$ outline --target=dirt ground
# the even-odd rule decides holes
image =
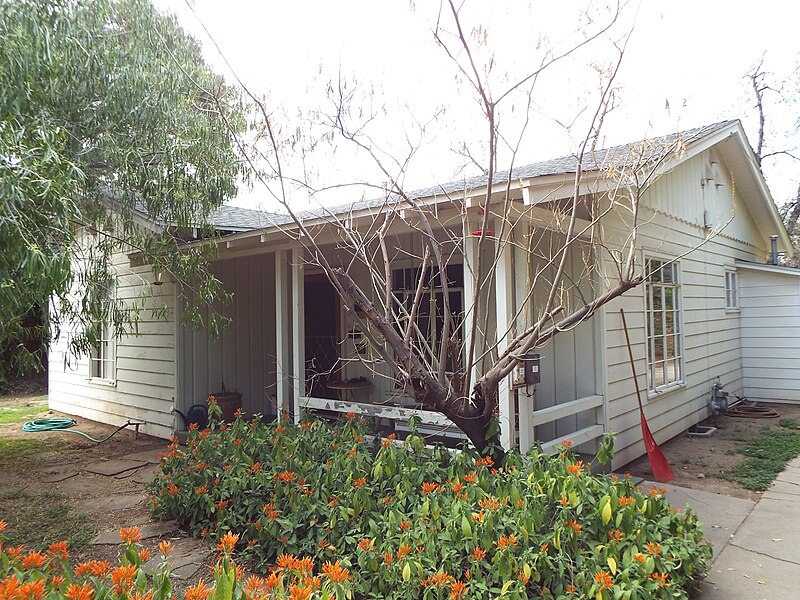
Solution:
[[[124,429],[102,444],[97,444],[74,433],[60,432],[25,433],[21,428],[23,422],[35,419],[60,417],[65,415],[47,410],[47,400],[43,389],[29,386],[0,397],[0,517],[7,522],[6,534],[18,543],[38,541],[42,544],[58,541],[35,529],[45,527],[62,539],[70,538],[74,544],[71,554],[72,564],[93,559],[106,560],[115,565],[119,557],[118,532],[121,527],[139,526],[148,533],[142,544],[154,555],[158,556],[157,545],[163,539],[203,546],[199,551],[193,546],[194,557],[208,554],[207,544],[191,540],[173,523],[155,523],[150,516],[144,481],[150,479],[156,467],[151,463],[114,477],[92,473],[88,469],[135,455],[155,456],[166,447],[166,441],[139,434],[138,439],[132,429]],[[97,439],[107,436],[117,428],[76,417],[78,424],[71,429],[84,432]],[[193,573],[174,583],[176,590],[184,589],[203,576],[208,582],[212,558],[208,557]],[[38,524],[24,521],[39,520]]]
[[[671,483],[675,485],[720,494],[753,500],[757,500],[762,492],[749,490],[734,482],[725,480],[722,475],[743,460],[742,455],[731,453],[744,445],[747,439],[759,434],[764,428],[777,428],[779,419],[792,419],[800,423],[800,405],[768,404],[779,414],[778,418],[765,419],[722,416],[708,418],[702,425],[715,426],[718,430],[707,438],[689,437],[686,432],[659,446],[669,462],[673,464],[676,477]],[[652,480],[652,473],[647,456],[643,456],[619,470],[633,475]]]

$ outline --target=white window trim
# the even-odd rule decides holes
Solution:
[[[740,313],[741,309],[739,304],[740,296],[740,291],[738,277],[738,272],[736,268],[732,266],[725,266],[724,273],[724,285],[725,309],[727,313]],[[733,281],[733,286],[729,288],[729,281]],[[732,296],[734,302],[730,302]]]
[[[680,370],[680,379],[660,386],[651,387],[651,376],[650,363],[651,355],[650,340],[648,334],[648,325],[645,321],[645,352],[647,395],[648,400],[658,398],[675,390],[685,387],[685,363],[684,342],[685,334],[683,314],[683,279],[680,260],[654,252],[648,252],[643,249],[642,256],[642,261],[645,271],[643,302],[643,313],[646,320],[650,318],[648,307],[649,284],[646,277],[647,264],[650,259],[675,264],[677,283],[675,287],[679,303],[679,307],[676,316],[679,331],[678,342],[680,346],[678,353],[678,366]]]
[[[98,346],[104,343],[108,343],[110,358],[96,359],[97,346],[93,348],[89,355],[88,368],[88,383],[93,384],[102,385],[112,387],[116,387],[117,377],[118,356],[117,351],[117,339],[113,335],[107,339],[103,339],[109,333],[113,333],[113,325],[105,323],[98,341]],[[109,363],[110,377],[106,377],[94,375],[95,369],[95,364],[104,362]],[[100,372],[104,371],[101,367]],[[111,298],[109,302],[114,301]]]

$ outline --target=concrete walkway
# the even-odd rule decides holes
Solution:
[[[714,546],[714,562],[697,598],[701,600],[786,600],[800,598],[800,456],[789,464],[756,504],[751,501],[666,485],[669,490],[668,497],[673,506],[680,507],[689,504],[697,513],[704,526],[704,533]]]

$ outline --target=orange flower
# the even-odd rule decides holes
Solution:
[[[457,494],[459,492],[464,489],[464,484],[457,480],[456,482],[452,483],[451,484],[451,488],[453,492]]]
[[[19,588],[19,594],[26,600],[41,600],[44,595],[44,580],[41,579],[36,581],[31,581],[23,583]],[[0,595],[2,595],[2,591],[0,591]]]
[[[622,541],[623,539],[623,535],[621,531],[617,529],[618,530],[612,531],[608,531],[608,535],[611,541]]]
[[[51,544],[48,549],[47,554],[49,557],[58,558],[65,560],[69,559],[68,544],[66,541],[62,541]]]
[[[599,586],[598,592],[602,592],[603,590],[613,588],[613,582],[610,574],[606,571],[602,571],[594,574],[594,578],[596,582]]]
[[[80,563],[75,569],[75,573],[76,577],[84,577],[89,575],[93,575],[97,577],[103,577],[110,571],[110,563],[105,561],[93,560],[88,562]]]
[[[255,596],[264,587],[265,583],[264,579],[260,577],[256,576],[251,576],[246,580],[242,589],[245,596]]]
[[[297,559],[294,555],[288,554],[282,554],[278,556],[277,563],[278,569],[286,569],[290,570],[294,569]]]
[[[648,551],[651,555],[658,556],[661,554],[661,548],[660,544],[658,544],[651,542],[647,542],[646,546]]]
[[[185,600],[205,600],[213,590],[213,588],[206,585],[202,579],[197,582],[197,584],[187,589],[185,593]]]
[[[360,540],[358,544],[358,548],[366,552],[370,551],[372,547],[372,540],[368,538],[363,538],[365,539]]]
[[[313,589],[305,585],[301,586],[296,584],[290,584],[289,589],[289,600],[308,600],[313,592]]]
[[[452,584],[450,594],[450,600],[459,600],[465,595],[466,591],[466,583],[457,581]]]
[[[566,439],[561,442],[561,446],[565,449],[567,449],[571,448],[574,444],[573,440]]]
[[[36,569],[40,568],[45,565],[46,561],[46,557],[39,552],[31,552],[22,559],[22,565],[25,570],[29,570]]]
[[[573,585],[572,586],[571,584],[566,586],[566,591],[569,593],[575,593],[577,592],[577,588]]]
[[[188,429],[190,431],[195,431],[199,429],[199,425],[197,422],[193,422],[189,424]]]
[[[562,497],[559,503],[563,507],[570,506],[570,502],[566,495],[562,495]]]
[[[480,512],[473,514],[471,518],[472,522],[483,522],[485,518],[485,514],[483,509]]]
[[[68,587],[65,597],[71,600],[90,600],[95,590],[94,589],[91,583],[86,582],[82,585],[72,584]]]
[[[494,463],[492,458],[490,456],[486,456],[475,460],[474,463],[475,466],[483,466],[492,467]]]
[[[296,474],[290,471],[285,471],[275,475],[273,479],[276,481],[280,481],[284,483],[290,483],[296,478]]]
[[[529,576],[525,574],[524,570],[520,570],[517,576],[517,579],[523,583],[523,585],[527,585],[530,579],[530,577]]]
[[[310,429],[312,427],[313,423],[311,422],[305,421],[307,422],[303,422],[300,424],[300,428],[306,430]]]
[[[65,582],[65,578],[63,576],[57,575],[53,575],[55,576],[52,576],[50,581],[51,589],[55,589],[60,588],[61,585]]]
[[[126,565],[117,567],[112,572],[112,582],[114,585],[114,589],[116,594],[120,595],[129,591],[132,586],[138,570],[135,565]]]
[[[468,483],[475,483],[477,480],[477,473],[471,473],[473,474],[468,474],[464,475],[464,481]]]
[[[648,576],[657,583],[658,588],[666,587],[669,583],[668,580],[669,576],[666,572],[662,574],[654,573]]]
[[[495,510],[500,507],[500,503],[498,499],[493,497],[483,498],[479,503],[479,507],[489,510]]]
[[[235,546],[239,539],[239,535],[233,533],[229,531],[223,536],[217,546],[217,549],[222,553],[227,555],[231,555],[233,553]]]
[[[138,591],[134,592],[130,597],[130,600],[152,600],[153,594],[154,594],[153,590],[150,590],[145,593],[142,593]]]
[[[567,467],[568,471],[574,475],[576,475],[583,469],[584,465],[583,461],[579,459],[579,461],[573,464],[571,464],[567,465]]]
[[[437,483],[429,482],[423,482],[421,488],[424,495],[428,495],[430,493],[442,491],[444,490],[444,487]]]
[[[360,477],[353,482],[353,486],[355,490],[366,484],[366,478],[364,477]]]
[[[199,486],[195,491],[196,495],[203,495],[207,493],[208,491],[207,487],[203,486]]]
[[[541,552],[546,553],[547,553],[549,549],[549,545],[546,541],[545,543],[541,544],[540,549]]]
[[[282,575],[276,572],[274,572],[269,575],[265,581],[264,585],[266,593],[272,591],[270,590],[276,589],[282,586]]]
[[[159,551],[161,555],[166,557],[172,552],[173,548],[172,543],[167,540],[162,540],[159,544]]]
[[[322,568],[322,572],[334,583],[343,583],[349,580],[349,570],[342,567],[340,561],[336,561],[336,563],[326,562]]]
[[[516,503],[516,506],[519,508],[523,508],[524,504],[524,502],[522,499],[518,499]]]
[[[471,555],[472,558],[479,561],[484,559],[486,555],[485,551],[479,547],[475,547]]]
[[[0,533],[1,533],[6,530],[7,524],[4,520],[0,520]]]
[[[138,555],[141,562],[146,562],[150,557],[150,551],[144,548],[139,551]]]
[[[304,557],[304,558],[296,560],[294,564],[294,569],[302,573],[306,574],[310,574],[313,569],[313,560],[309,557]]]
[[[568,520],[564,522],[566,526],[571,528],[577,532],[581,532],[582,530],[582,526],[578,523],[574,521]]]
[[[356,413],[354,412],[347,412],[345,415],[347,421],[354,421],[356,417]]]
[[[384,563],[388,566],[392,565],[394,561],[394,554],[390,552],[389,552],[382,554],[384,561]]]
[[[643,563],[646,561],[646,557],[644,554],[640,553],[636,553],[631,557],[638,562]]]
[[[8,556],[11,560],[18,558],[21,554],[24,546],[20,545],[15,547],[6,547],[5,551]]]
[[[400,526],[401,530],[405,531],[409,529],[412,523],[408,520],[402,520],[400,524]]]
[[[499,538],[497,543],[499,548],[503,550],[517,545],[517,538],[513,533],[508,536],[502,536]]]
[[[424,587],[441,587],[455,581],[454,578],[444,571],[439,571],[422,581],[421,584]]]
[[[618,505],[623,507],[628,506],[634,504],[635,501],[633,497],[627,496],[623,496],[618,499]]]
[[[403,544],[398,548],[397,553],[397,557],[398,561],[401,560],[409,554],[411,550],[410,546]]]

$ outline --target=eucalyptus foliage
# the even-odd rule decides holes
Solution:
[[[70,321],[82,324],[87,335],[73,338],[74,350],[84,351],[96,341],[96,329],[89,325],[111,317],[119,334],[139,315],[134,305],[108,301],[113,283],[109,263],[113,250],[141,253],[142,261],[194,287],[197,297],[208,302],[219,294],[219,283],[206,275],[202,250],[178,252],[182,233],[204,225],[211,211],[235,193],[235,183],[241,169],[232,135],[243,128],[243,108],[236,93],[203,62],[199,44],[181,29],[174,18],[159,14],[147,0],[0,0],[0,307],[0,348],[14,347],[9,365],[15,369],[40,366],[42,347],[28,340],[47,340],[47,325],[23,326],[27,316],[45,312],[48,302],[52,302],[51,332]],[[78,281],[69,266],[76,258],[87,268]],[[90,238],[91,248],[77,242]]]

